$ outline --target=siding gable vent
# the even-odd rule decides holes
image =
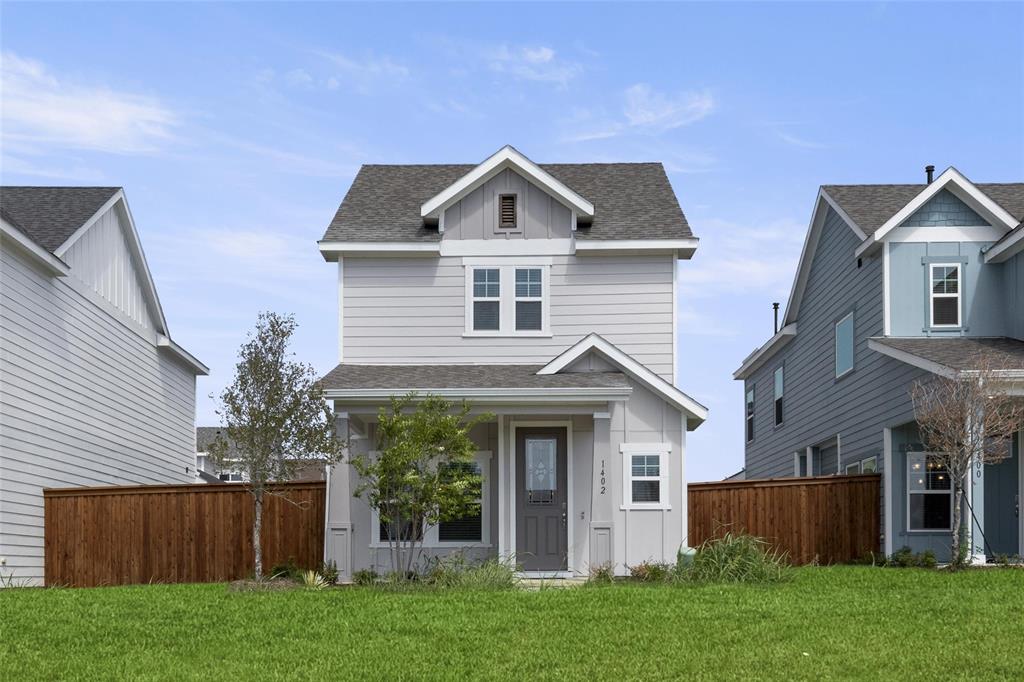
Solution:
[[[516,194],[501,194],[499,197],[499,228],[516,228]]]

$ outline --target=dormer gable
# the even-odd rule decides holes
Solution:
[[[947,189],[943,188],[900,225],[900,227],[954,227],[977,226],[991,226],[990,222],[984,218],[962,200]]]

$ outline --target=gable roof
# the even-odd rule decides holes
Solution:
[[[594,205],[594,216],[589,224],[580,224],[575,234],[578,240],[665,239],[693,238],[692,232],[661,163],[586,163],[582,164],[538,164],[539,168]],[[420,209],[427,202],[476,168],[473,164],[432,164],[428,165],[362,165],[324,235],[322,241],[401,242],[439,242],[441,237],[435,227],[426,227]]]
[[[22,231],[38,245],[53,253],[63,244],[122,188],[116,187],[56,187],[34,186],[2,186],[0,190],[0,206],[4,219]]]
[[[821,189],[833,200],[866,235],[872,235],[925,189],[929,185],[923,184],[823,185]],[[978,183],[974,185],[1017,219],[1024,220],[1024,183]]]

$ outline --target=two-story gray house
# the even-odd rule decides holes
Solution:
[[[745,383],[745,462],[747,478],[843,474],[880,471],[883,477],[883,548],[887,554],[906,545],[948,559],[953,497],[949,478],[919,442],[910,393],[914,381],[934,375],[952,376],[972,369],[981,354],[989,355],[1003,368],[1012,391],[1024,390],[1024,183],[976,184],[951,167],[935,179],[929,166],[925,184],[821,186],[784,318],[776,334],[746,358],[733,376]],[[1024,487],[1024,464],[1018,435],[1011,459],[975,469],[967,491],[974,558],[1019,554],[1024,546],[1024,524],[1020,512],[1020,493]]]
[[[685,541],[687,522],[685,475],[686,433],[706,420],[707,410],[675,386],[685,362],[677,353],[676,274],[678,261],[689,259],[698,246],[660,163],[536,164],[509,146],[477,165],[363,165],[319,244],[323,257],[338,266],[339,365],[324,378],[325,391],[337,411],[339,432],[355,454],[374,451],[376,414],[391,396],[413,392],[470,400],[476,409],[497,415],[473,434],[479,449],[475,461],[484,480],[480,515],[420,530],[430,556],[461,551],[471,558],[510,558],[528,572],[563,575],[585,573],[591,566],[613,564],[620,573],[641,560],[672,560]],[[329,471],[325,558],[335,561],[343,578],[360,569],[388,570],[387,529],[361,499],[354,497],[355,474],[345,462]]]

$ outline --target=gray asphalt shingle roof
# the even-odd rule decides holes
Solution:
[[[975,338],[964,337],[952,338],[906,338],[878,337],[871,340],[886,346],[924,359],[955,370],[966,370],[977,369],[979,357],[986,357],[990,359],[992,369],[1013,370],[1024,370],[1024,341],[1005,337]]]
[[[542,168],[595,206],[595,213],[592,223],[577,230],[577,239],[674,239],[692,237],[692,233],[661,163],[589,163],[585,164],[539,164]],[[438,241],[440,236],[435,228],[425,228],[420,213],[420,206],[474,168],[472,164],[442,165],[363,165],[322,238],[327,241]]]
[[[117,187],[59,187],[1,186],[0,191],[0,209],[5,219],[23,232],[36,243],[52,253],[58,248],[80,227],[90,218],[121,188]]]
[[[568,372],[549,375],[536,375],[542,365],[363,365],[342,363],[321,379],[324,390],[373,389],[402,391],[407,390],[495,388],[621,388],[630,386],[626,376],[618,372]]]
[[[928,186],[924,184],[866,184],[864,185],[825,185],[821,187],[833,199],[868,236],[872,234]],[[1005,210],[1019,220],[1024,220],[1024,183],[976,183],[977,187]]]

